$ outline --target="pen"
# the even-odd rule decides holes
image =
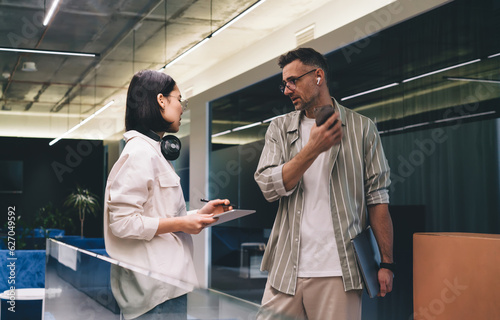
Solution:
[[[212,201],[207,199],[202,198],[202,199],[199,200],[202,202],[207,202]],[[232,206],[233,208],[237,208],[236,207],[235,205],[230,203],[229,205],[222,205],[225,206]]]

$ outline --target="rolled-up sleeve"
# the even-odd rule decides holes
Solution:
[[[366,199],[367,205],[370,205],[384,203],[389,203],[389,196],[388,189],[390,185],[390,169],[384,153],[383,148],[379,134],[373,122],[370,121],[370,124],[367,131],[365,143],[365,181]]]
[[[130,155],[131,154],[121,157],[118,164],[119,168],[111,181],[108,181],[109,194],[107,200],[109,219],[109,225],[110,229],[115,236],[121,238],[151,240],[156,233],[159,223],[159,217],[149,217],[144,215],[144,205],[148,199],[149,195],[149,189],[154,182],[154,175],[152,167],[147,164],[148,159],[138,159],[142,156],[138,154]]]
[[[283,141],[280,136],[276,121],[272,121],[266,133],[265,144],[254,177],[262,192],[265,199],[270,202],[276,201],[282,197],[290,195],[296,188],[286,191],[283,180],[282,171],[284,163],[284,156],[282,153],[284,149],[283,145]]]

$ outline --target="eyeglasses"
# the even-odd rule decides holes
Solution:
[[[167,95],[175,98],[177,98],[182,107],[182,111],[185,112],[188,106],[188,100],[186,99],[182,99],[180,96],[178,97],[171,95]]]
[[[317,70],[318,69],[314,69],[298,77],[290,79],[290,80],[283,81],[279,88],[282,93],[284,93],[286,88],[290,89],[291,90],[295,90],[296,88],[296,81],[308,74]]]

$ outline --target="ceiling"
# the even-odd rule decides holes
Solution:
[[[85,134],[80,130],[69,137],[103,139],[123,130],[124,95],[133,73],[143,69],[159,69],[253,5],[257,0],[168,0],[118,1],[96,0],[61,0],[52,19],[46,27],[41,23],[54,0],[0,0],[0,47],[27,48],[100,54],[96,58],[53,55],[33,53],[0,52],[0,67],[2,71],[0,97],[1,136],[56,137],[74,126],[112,100],[117,102],[106,111],[107,121],[101,126],[99,135]],[[201,58],[184,59],[167,70],[180,83],[197,75],[203,70],[221,61],[281,27],[328,2],[323,0],[289,1],[269,0],[261,5],[258,25],[250,13],[237,24],[222,33],[216,47],[212,46]],[[37,71],[23,71],[34,63]],[[183,92],[184,96],[192,95],[188,88]]]
[[[0,47],[31,48],[50,50],[98,53],[97,58],[4,52],[0,52],[0,66],[2,73],[0,80],[0,136],[56,138],[111,101],[116,102],[88,124],[65,137],[85,139],[119,139],[124,128],[124,104],[127,87],[133,73],[143,69],[159,69],[256,3],[256,0],[144,0],[140,1],[124,0],[61,0],[54,16],[46,27],[42,26],[42,20],[54,0],[0,0]],[[350,23],[379,9],[388,7],[395,0],[267,0],[251,12],[165,71],[173,76],[180,85],[183,96],[189,98],[277,57],[280,54],[297,46],[295,32],[315,24],[314,39],[319,38],[345,25],[353,33]],[[476,28],[477,34],[456,37],[457,43],[446,43],[448,38],[442,37],[433,42],[415,32],[422,23],[414,19],[413,23],[401,24],[397,32],[385,32],[386,36],[375,36],[369,46],[348,60],[342,50],[335,52],[340,57],[334,63],[331,89],[338,99],[371,88],[425,72],[422,62],[430,48],[439,54],[428,67],[433,70],[475,58],[480,50],[482,63],[460,69],[460,76],[497,78],[499,58],[484,60],[484,55],[499,51],[498,40],[488,40],[488,34]],[[376,109],[386,105],[387,93],[383,91],[344,102],[347,107]],[[402,90],[408,95],[408,88],[414,88],[412,94],[429,90],[436,92],[439,86],[458,86],[458,82],[443,82],[440,74],[439,81],[431,77],[424,79],[429,83],[417,82],[389,89]],[[446,0],[426,0],[418,4],[418,11],[423,12],[447,2]],[[404,57],[398,54],[401,44],[415,46],[415,53]],[[442,30],[441,34],[468,29],[466,24],[456,29]],[[23,71],[29,62],[35,63],[36,71]],[[495,19],[489,19],[487,28],[499,28]],[[473,51],[468,47],[469,40],[478,38],[472,47],[482,49]],[[413,0],[401,0],[402,6],[416,5]],[[183,114],[183,124],[189,123],[190,111]],[[249,96],[262,99],[262,93],[251,91]],[[475,13],[485,14],[478,3]],[[246,117],[242,123],[256,121],[251,117]],[[187,131],[180,134],[189,134],[189,125],[180,128]],[[481,21],[475,16],[471,15],[471,21]],[[480,0],[495,3],[499,0]],[[499,11],[492,10],[495,18]],[[255,110],[257,118],[261,111]]]

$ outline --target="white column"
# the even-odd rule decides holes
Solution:
[[[190,148],[189,152],[190,156],[189,162],[190,178],[190,188],[189,193],[190,209],[201,208],[204,204],[199,199],[208,197],[208,183],[209,161],[210,152],[209,147],[210,128],[209,109],[208,102],[196,97],[189,98],[190,102],[191,123],[190,124]],[[210,284],[211,250],[211,234],[209,228],[197,235],[193,235],[194,249],[194,264],[201,287],[208,288]]]

